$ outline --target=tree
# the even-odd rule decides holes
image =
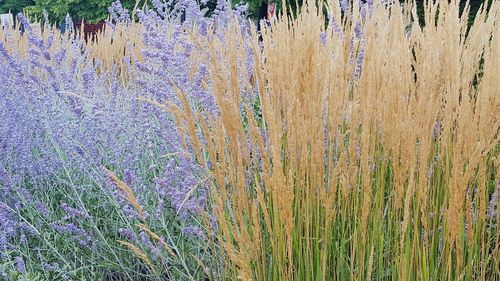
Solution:
[[[89,22],[97,22],[105,19],[108,15],[108,8],[114,0],[0,0],[0,12],[6,13],[10,11],[15,14],[25,11],[30,16],[34,16],[41,17],[44,9],[48,12],[50,21],[62,21],[68,13],[73,17],[84,19]],[[128,9],[132,9],[137,1],[135,0],[121,0],[123,6]],[[139,2],[143,3],[142,0]]]
[[[29,16],[40,16],[45,9],[50,16],[50,20],[60,20],[65,17],[65,16],[69,11],[69,6],[79,0],[34,0],[34,5],[27,6],[25,10]]]
[[[114,0],[79,0],[71,5],[69,10],[69,14],[78,18],[83,19],[89,22],[97,22],[103,20],[108,17],[108,9],[111,5]],[[134,0],[121,0],[122,6],[130,11],[134,8],[136,1]],[[139,1],[142,3],[145,1]]]
[[[30,6],[34,4],[34,0],[0,0],[0,13],[8,13],[9,11],[15,14],[22,12],[25,7]]]

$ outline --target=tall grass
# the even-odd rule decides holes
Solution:
[[[494,0],[488,13],[480,9],[471,28],[467,32],[467,18],[459,16],[458,1],[425,2],[425,26],[418,26],[415,4],[365,7],[364,16],[357,1],[347,10],[342,11],[337,2],[330,1],[325,4],[330,23],[326,28],[322,5],[308,1],[296,17],[281,17],[263,31],[261,44],[255,30],[250,34],[255,62],[252,78],[241,66],[249,59],[245,47],[245,35],[234,21],[224,31],[224,36],[194,37],[208,70],[213,94],[220,112],[212,118],[202,117],[181,92],[182,106],[167,105],[177,118],[179,126],[195,152],[197,161],[208,168],[213,179],[210,189],[212,208],[218,227],[216,242],[224,252],[224,267],[230,279],[255,280],[360,280],[383,279],[416,280],[500,280],[500,213],[498,209],[498,178],[500,86],[497,79],[500,56],[499,2]],[[257,105],[251,106],[242,99],[248,91],[255,88],[258,92]]]

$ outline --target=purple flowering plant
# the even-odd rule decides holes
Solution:
[[[85,42],[78,37],[57,38],[51,29],[46,29],[48,37],[41,36],[25,16],[18,15],[28,42],[27,56],[22,57],[10,52],[5,44],[0,42],[0,116],[3,120],[0,129],[0,252],[13,254],[0,258],[4,261],[16,255],[16,267],[41,272],[48,278],[71,278],[116,272],[132,278],[138,261],[132,258],[126,249],[117,247],[117,240],[130,240],[148,254],[156,257],[155,262],[159,265],[174,264],[168,271],[155,274],[187,275],[195,279],[197,264],[180,255],[174,262],[171,258],[160,257],[159,244],[137,230],[138,216],[121,191],[116,189],[101,170],[103,166],[115,171],[131,188],[147,214],[155,215],[151,225],[176,252],[187,252],[203,254],[196,241],[201,241],[201,237],[193,236],[193,244],[182,245],[181,236],[204,233],[196,219],[206,207],[206,196],[203,185],[184,202],[179,202],[200,179],[202,172],[194,162],[178,156],[182,146],[172,116],[160,109],[139,99],[144,98],[161,101],[168,100],[178,103],[174,90],[174,85],[190,93],[190,99],[212,113],[216,111],[210,96],[201,86],[207,71],[200,65],[193,71],[190,56],[194,48],[184,30],[189,26],[198,25],[201,33],[207,32],[210,24],[204,13],[195,1],[178,1],[172,12],[167,13],[165,7],[174,3],[155,1],[156,10],[139,11],[137,16],[145,28],[143,39],[145,60],[138,62],[130,72],[130,78],[125,84],[119,77],[118,70],[102,72],[98,69],[99,62],[89,63]],[[113,20],[108,24],[133,24],[129,13],[116,1],[109,9]],[[93,273],[90,265],[104,264],[108,259],[113,261],[108,268]],[[58,49],[54,48],[56,40],[71,40]],[[180,23],[180,11],[186,11],[186,21]],[[12,35],[19,30],[8,30]],[[148,270],[143,274],[154,274]]]

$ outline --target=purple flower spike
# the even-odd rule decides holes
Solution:
[[[370,16],[373,14],[374,3],[373,0],[367,0],[367,3],[366,1],[368,8],[368,9]]]
[[[340,5],[341,9],[344,13],[348,13],[349,9],[348,11],[348,5],[347,0],[340,0]]]
[[[16,258],[15,256],[15,263],[17,271],[22,274],[26,272],[26,269],[24,260],[21,256],[17,256]]]
[[[361,74],[362,66],[364,58],[364,46],[360,45],[358,52],[358,54],[355,67],[353,78],[354,80],[358,80],[360,78]]]

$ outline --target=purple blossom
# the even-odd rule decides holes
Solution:
[[[248,10],[248,3],[240,3],[236,5],[235,8],[236,15],[240,17],[245,17]]]
[[[61,207],[67,214],[69,218],[73,218],[90,219],[90,215],[84,210],[79,209],[71,207],[67,204],[62,202]]]
[[[26,269],[24,260],[21,256],[17,256],[16,258],[15,256],[15,263],[17,271],[22,274],[26,272]]]
[[[33,202],[33,197],[30,191],[24,187],[19,187],[17,190],[21,198],[29,204]]]
[[[200,227],[192,225],[188,226],[186,226],[182,228],[182,232],[184,235],[191,236],[198,238],[203,240],[206,239],[206,236],[204,232]]]
[[[337,23],[337,22],[333,16],[332,15],[328,15],[328,20],[329,24],[332,28],[335,33],[336,34],[337,34],[340,40],[343,41],[344,35],[341,29]]]
[[[354,30],[356,40],[357,39],[361,39],[363,34],[363,32],[362,27],[360,22],[357,22],[355,25]]]
[[[491,196],[489,204],[487,210],[487,217],[490,218],[496,218],[497,214],[497,210],[496,210],[498,202],[498,200],[500,196],[500,177],[497,181],[497,184],[495,189],[492,195]]]
[[[114,1],[108,9],[108,11],[112,17],[115,22],[129,22],[130,20],[130,16],[128,10],[123,7],[120,1]]]
[[[56,262],[52,263],[48,263],[44,262],[43,265],[43,269],[49,271],[56,271],[60,269],[60,267],[58,263]]]
[[[0,232],[0,259],[6,258],[4,257],[6,256],[5,254],[7,250],[8,245],[7,239],[4,234]]]
[[[72,223],[62,224],[53,223],[51,225],[54,230],[60,234],[64,234],[69,236],[70,239],[78,243],[80,246],[93,249],[95,248],[95,246],[91,237],[86,231],[76,225]]]
[[[123,237],[129,240],[133,241],[137,239],[137,238],[134,232],[128,229],[124,228],[120,228],[118,231],[118,234]]]
[[[347,0],[340,0],[340,5],[342,12],[347,13],[349,12],[349,8]]]
[[[367,19],[366,18],[366,13],[367,5],[365,4],[361,4],[360,7],[360,13],[363,20]]]
[[[435,141],[436,141],[440,134],[442,129],[441,126],[441,125],[440,121],[436,121],[434,124],[433,130],[432,133],[432,140]]]
[[[322,33],[321,31],[320,37],[321,43],[325,46],[327,42],[327,35],[325,31],[323,31]]]
[[[17,233],[18,224],[11,211],[2,204],[0,204],[0,228],[2,231],[0,233],[4,239],[12,237],[14,237]]]
[[[160,195],[164,196],[169,199],[170,203],[183,220],[187,220],[190,216],[200,214],[206,206],[206,201],[205,188],[200,178],[196,177],[199,169],[196,164],[185,158],[181,157],[178,162],[172,160],[168,163],[166,176],[162,179],[159,179],[157,188]],[[198,191],[195,193],[192,191],[194,190]]]
[[[165,206],[164,200],[161,197],[158,201],[158,205],[156,209],[155,216],[156,219],[160,219],[164,210]]]
[[[73,33],[74,25],[73,21],[69,14],[68,13],[65,18],[65,32],[71,33],[72,31]]]
[[[373,14],[373,9],[374,5],[373,7],[374,3],[373,0],[367,0],[366,3],[368,7],[368,9],[370,16]]]
[[[360,78],[361,74],[362,66],[364,58],[364,46],[362,45],[360,45],[357,56],[354,72],[353,77],[354,80],[358,80]]]

